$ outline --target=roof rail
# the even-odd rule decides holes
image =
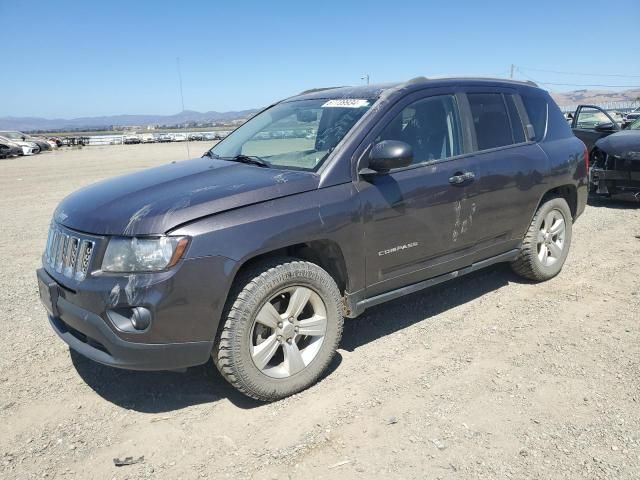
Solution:
[[[501,78],[485,77],[475,77],[471,76],[467,77],[461,76],[452,76],[434,77],[430,78],[422,76],[420,76],[411,79],[399,85],[399,86],[403,86],[415,84],[424,82],[430,80],[444,80],[449,79],[453,80],[460,79],[466,79],[471,80],[475,79],[480,80],[489,80],[505,82],[510,82],[523,84],[527,84],[535,87],[539,87],[538,84],[530,80],[518,80]]]
[[[404,81],[404,85],[409,85],[417,83],[421,83],[429,80],[427,77],[423,76],[417,76],[419,77],[415,77],[405,82]]]
[[[298,95],[302,95],[312,93],[328,90],[339,88],[343,88],[345,86],[334,86],[330,87],[326,87],[314,88],[303,91],[298,94]]]

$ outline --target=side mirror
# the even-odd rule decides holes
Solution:
[[[401,141],[389,140],[384,140],[375,144],[369,153],[368,168],[361,169],[360,174],[366,174],[385,173],[392,169],[409,166],[413,161],[413,153],[411,145]]]
[[[597,124],[594,128],[595,131],[600,132],[608,132],[617,131],[617,127],[614,123],[610,122],[604,122],[606,123],[601,123]]]

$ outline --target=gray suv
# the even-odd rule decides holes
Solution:
[[[323,89],[306,92],[268,107],[200,157],[93,184],[65,198],[55,211],[38,279],[42,299],[54,330],[71,348],[100,363],[123,368],[145,370],[176,369],[202,364],[211,357],[224,377],[239,390],[256,399],[271,401],[299,392],[317,381],[330,363],[340,341],[344,317],[357,317],[367,308],[498,262],[510,262],[516,273],[536,281],[547,280],[560,272],[570,248],[573,222],[586,208],[588,160],[583,143],[575,137],[549,94],[530,83],[484,79],[417,79],[401,84]]]

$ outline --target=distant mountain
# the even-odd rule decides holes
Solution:
[[[0,130],[15,130],[28,132],[33,130],[48,131],[68,129],[73,130],[108,128],[112,126],[136,126],[159,125],[174,126],[183,124],[187,122],[226,122],[249,117],[258,112],[256,109],[238,111],[220,112],[213,111],[205,112],[200,112],[188,110],[172,115],[123,115],[92,117],[86,117],[71,119],[49,119],[34,117],[0,117]],[[559,106],[572,106],[582,103],[600,104],[609,102],[630,101],[635,101],[640,98],[640,88],[617,92],[594,90],[579,90],[567,92],[550,93]]]
[[[103,128],[114,126],[132,126],[163,125],[171,126],[183,124],[187,122],[227,122],[248,117],[254,114],[259,110],[252,109],[239,111],[221,112],[211,111],[202,113],[188,110],[172,115],[123,115],[92,117],[86,117],[71,119],[49,119],[34,117],[0,117],[0,130],[11,130],[26,131],[39,130],[43,131],[68,129],[73,130]]]
[[[579,90],[567,92],[556,92],[550,94],[559,106],[570,106],[580,104],[601,104],[609,102],[618,102],[635,101],[640,98],[640,89],[629,90],[616,92],[597,90]]]

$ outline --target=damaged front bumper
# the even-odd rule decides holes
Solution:
[[[591,170],[591,182],[595,189],[595,193],[599,194],[608,195],[620,193],[630,193],[635,194],[640,193],[640,171],[622,170],[615,170],[593,167]]]
[[[48,313],[50,324],[59,337],[77,352],[97,362],[116,367],[137,370],[170,370],[203,364],[208,361],[226,297],[229,273],[233,271],[232,261],[224,257],[213,256],[184,260],[171,271],[121,276],[96,274],[79,281],[65,277],[47,265],[37,271],[40,298]],[[143,325],[136,324],[136,316],[140,310],[145,313]]]

